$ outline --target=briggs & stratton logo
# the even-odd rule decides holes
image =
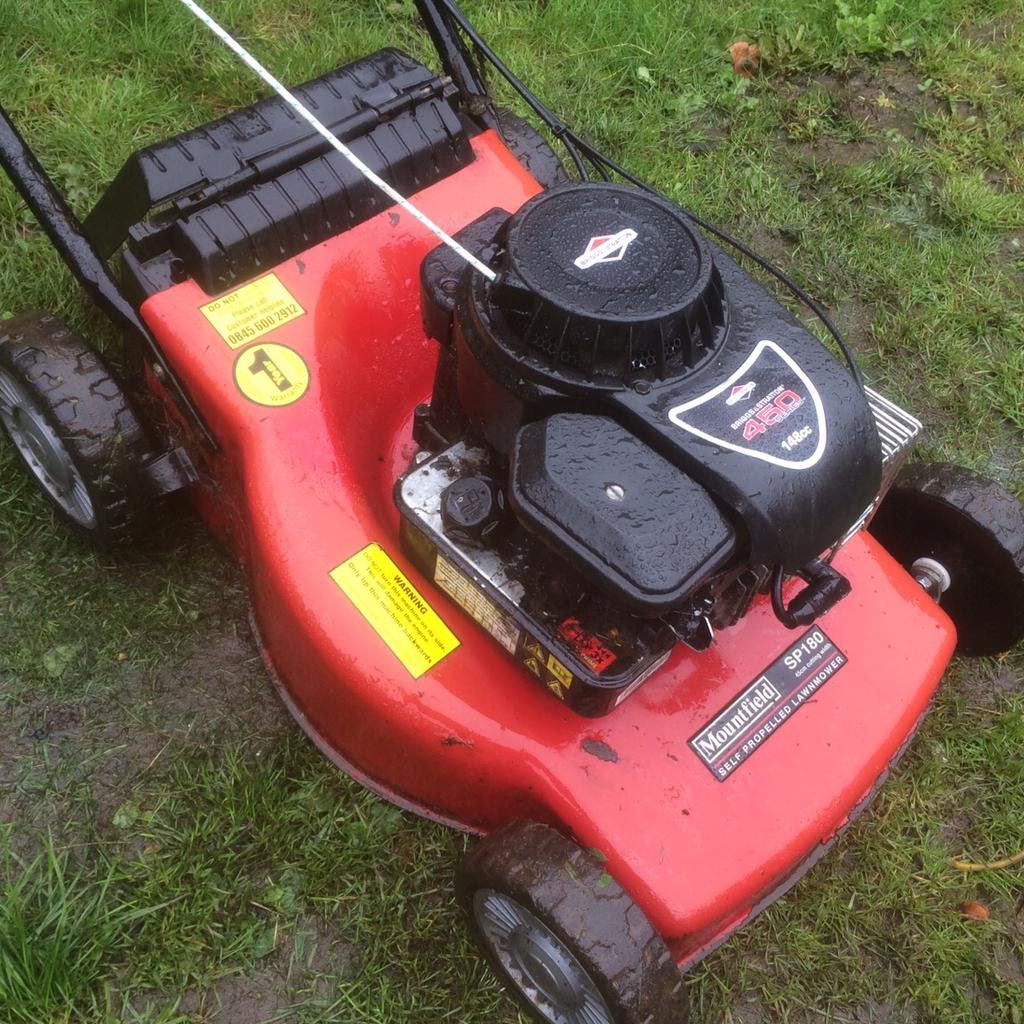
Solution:
[[[732,406],[750,397],[756,388],[756,382],[751,381],[743,385],[734,386],[728,399],[726,404]]]
[[[621,261],[630,245],[639,236],[635,230],[626,228],[613,235],[597,236],[591,239],[583,253],[575,261],[575,265],[580,269],[585,270],[597,264]]]

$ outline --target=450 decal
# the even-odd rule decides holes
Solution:
[[[669,409],[668,417],[676,426],[722,450],[730,451],[777,466],[796,471],[811,469],[823,458],[828,444],[825,411],[821,396],[812,380],[792,356],[773,340],[763,339],[728,377],[706,392]]]
[[[771,427],[783,422],[790,414],[804,404],[804,399],[793,390],[787,389],[780,394],[771,404],[765,406],[756,412],[744,425],[743,434],[744,440],[750,441],[767,431]]]

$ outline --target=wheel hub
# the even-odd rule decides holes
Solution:
[[[59,436],[46,419],[42,411],[32,396],[15,377],[5,370],[0,369],[0,419],[27,466],[50,497],[67,515],[84,528],[93,528],[96,523],[94,507],[84,481]]]
[[[934,559],[926,557],[922,557],[915,560],[911,567],[911,574],[928,594],[938,603],[943,595],[948,590],[952,584],[951,575],[945,565]]]
[[[591,977],[566,945],[542,921],[512,898],[492,890],[483,889],[474,895],[474,914],[484,940],[520,994],[552,1024],[613,1024],[613,1016]]]
[[[539,941],[531,931],[524,929],[513,934],[511,943],[515,958],[529,982],[554,1001],[567,1004],[573,1001],[576,994],[573,988],[569,969],[558,949],[550,944]]]

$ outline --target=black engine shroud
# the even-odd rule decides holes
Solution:
[[[431,529],[411,506],[400,482],[398,495],[407,546],[418,560],[461,559],[465,574],[582,678],[581,692],[608,685],[566,633],[592,635],[581,616],[584,604],[601,623],[606,650],[628,633],[633,669],[609,688],[608,700],[573,701],[572,686],[550,688],[586,713],[601,713],[644,677],[678,637],[700,646],[696,623],[728,625],[744,612],[753,593],[775,568],[796,573],[841,538],[873,502],[881,484],[882,454],[874,416],[862,389],[824,347],[735,263],[704,239],[686,215],[666,199],[626,186],[587,183],[558,186],[532,199],[515,215],[495,209],[457,236],[498,272],[494,282],[462,264],[448,248],[434,250],[423,264],[424,322],[442,347],[432,402],[417,417],[417,440],[440,457],[453,445],[484,453],[483,460],[462,458],[466,476],[482,478],[450,498]],[[526,585],[494,587],[470,553],[483,548],[502,550],[512,579],[515,565],[541,557],[578,586],[551,588],[549,600]],[[631,627],[608,629],[615,616]]]

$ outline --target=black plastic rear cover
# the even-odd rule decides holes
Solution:
[[[129,237],[125,256],[126,286],[137,301],[189,276],[211,294],[218,293],[365,220],[392,204],[276,96],[193,131],[141,151],[129,160],[85,224],[91,238],[104,253],[111,254]],[[468,165],[474,158],[466,129],[451,103],[452,88],[400,50],[388,49],[352,63],[292,91],[366,163],[402,193],[413,194]]]

